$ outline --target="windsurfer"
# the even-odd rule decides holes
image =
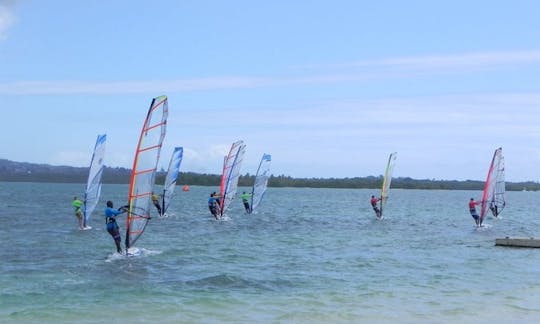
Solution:
[[[80,200],[79,200],[77,196],[75,196],[73,201],[72,204],[75,210],[75,216],[77,217],[79,224],[79,229],[82,230],[84,229],[83,222],[83,212],[81,206],[82,208],[83,202]]]
[[[372,206],[374,211],[375,211],[377,217],[380,217],[380,210],[377,205],[381,198],[377,198],[373,195],[372,194],[370,201],[370,202]]]
[[[489,207],[494,217],[498,217],[499,212],[498,209],[497,205],[496,205],[495,201],[491,201],[490,206],[491,207]]]
[[[475,221],[476,225],[480,227],[481,223],[479,215],[477,213],[475,206],[481,204],[481,202],[477,202],[473,199],[475,198],[471,198],[469,202],[469,210],[471,214],[471,215]]]
[[[152,192],[152,196],[151,197],[152,201],[158,212],[159,216],[162,216],[162,211],[160,203],[160,196],[156,195]]]
[[[249,202],[249,198],[253,195],[250,193],[246,193],[245,190],[241,196],[240,196],[244,205],[246,212],[246,213],[251,214],[251,208]]]
[[[208,206],[211,213],[217,220],[218,218],[218,200],[215,196],[215,192],[211,194],[208,200]]]
[[[219,195],[215,192],[213,192],[212,195],[215,199],[218,205],[219,205],[220,201],[220,197],[221,199],[220,195]]]
[[[127,212],[127,206],[124,206],[119,209],[113,209],[113,201],[106,201],[106,209],[104,210],[107,230],[114,240],[118,253],[122,253],[121,244],[121,238],[118,225],[116,221],[116,216]]]

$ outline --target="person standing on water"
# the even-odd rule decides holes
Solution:
[[[127,212],[127,208],[125,206],[118,209],[113,209],[113,201],[107,201],[105,211],[104,209],[107,230],[114,240],[118,253],[122,253],[121,244],[121,237],[119,231],[119,227],[116,221],[116,216]]]
[[[83,222],[83,213],[82,209],[83,203],[81,200],[80,201],[76,195],[72,203],[73,208],[74,206],[75,216],[77,217],[79,224],[79,229],[82,230],[84,229]]]
[[[470,198],[469,205],[469,210],[471,215],[475,221],[476,225],[479,226],[481,226],[479,214],[478,216],[475,206],[481,204],[481,202],[477,202],[473,199],[475,198]]]
[[[251,193],[247,193],[244,191],[242,195],[239,197],[241,198],[245,208],[246,212],[246,213],[251,214],[251,208],[249,203],[249,199],[252,195]]]
[[[496,205],[495,201],[491,201],[490,206],[491,207],[489,207],[494,217],[498,217],[498,213],[499,214],[497,203]]]
[[[218,202],[216,197],[215,199],[215,192],[211,194],[208,200],[208,206],[211,213],[217,220],[218,218]]]
[[[156,195],[152,192],[152,194],[151,199],[158,212],[158,215],[161,216],[162,216],[162,211],[160,203],[160,196]]]
[[[380,217],[380,210],[377,205],[381,198],[377,198],[373,195],[372,194],[370,201],[372,207],[375,212],[377,217]]]

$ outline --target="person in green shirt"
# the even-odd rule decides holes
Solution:
[[[83,203],[81,200],[79,200],[77,196],[75,196],[73,201],[72,204],[75,210],[75,216],[77,217],[79,224],[79,229],[82,230],[84,229],[83,224],[83,213],[82,209]]]
[[[247,193],[244,191],[242,195],[239,197],[241,198],[245,208],[246,212],[246,213],[250,214],[251,212],[251,208],[249,203],[249,199],[252,195],[251,193]]]

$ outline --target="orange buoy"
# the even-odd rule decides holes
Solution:
[[[187,184],[183,186],[182,190],[185,192],[189,191],[190,189],[188,185]]]

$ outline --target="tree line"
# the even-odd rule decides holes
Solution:
[[[87,182],[88,167],[53,166],[45,164],[37,164],[22,162],[16,162],[0,159],[0,181],[21,182],[79,183]],[[268,182],[268,187],[299,187],[322,188],[355,188],[376,189],[381,187],[383,176],[375,176],[344,178],[295,178],[284,175],[271,175]],[[483,190],[484,181],[470,180],[461,181],[455,180],[413,179],[409,177],[398,177],[392,179],[392,188],[414,189],[451,190]],[[190,172],[180,172],[178,179],[178,185],[219,186],[221,175]],[[131,171],[127,168],[113,167],[105,167],[102,179],[103,183],[110,184],[125,184],[129,183]],[[532,191],[540,190],[540,183],[530,181],[526,182],[506,182],[506,190],[511,191],[527,190]],[[239,177],[239,186],[253,186],[255,175],[246,174]],[[163,170],[157,173],[156,180],[157,185],[163,183],[166,174]]]

